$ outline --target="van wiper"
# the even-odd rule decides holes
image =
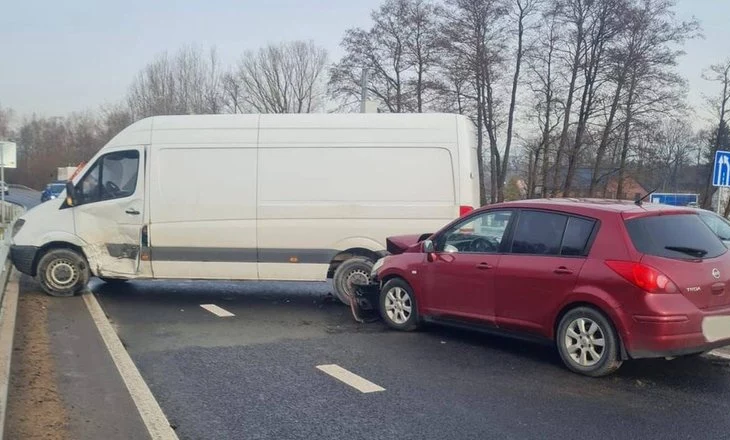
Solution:
[[[665,249],[682,253],[687,254],[691,256],[700,258],[705,256],[708,252],[707,250],[689,247],[679,246],[666,246]]]

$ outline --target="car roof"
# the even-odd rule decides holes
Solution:
[[[484,207],[490,209],[497,207],[502,207],[542,209],[562,211],[567,213],[597,217],[609,214],[619,214],[626,218],[630,218],[651,215],[687,213],[697,213],[697,209],[650,203],[645,202],[638,206],[634,201],[609,199],[571,198],[550,198],[548,199],[535,199],[501,203]]]

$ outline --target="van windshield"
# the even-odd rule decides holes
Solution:
[[[727,249],[718,238],[702,220],[695,214],[678,214],[674,215],[663,215],[643,217],[627,221],[626,226],[632,241],[637,250],[645,254],[674,259],[690,259],[713,258],[725,253]]]

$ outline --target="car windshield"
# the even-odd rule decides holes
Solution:
[[[49,186],[49,190],[53,193],[58,193],[62,192],[65,188],[65,185],[63,184],[52,184],[50,185]]]
[[[661,215],[637,218],[627,221],[626,226],[632,241],[637,250],[645,254],[676,259],[714,258],[725,253],[727,249],[707,225],[700,219],[699,215],[691,214],[679,214],[675,215]]]

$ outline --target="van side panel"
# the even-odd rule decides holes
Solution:
[[[373,251],[385,249],[385,237],[414,232],[433,232],[454,217],[456,198],[453,151],[447,148],[454,143],[410,145],[374,144],[367,146],[348,146],[343,139],[342,145],[325,147],[297,144],[261,144],[259,154],[259,215],[258,232],[260,265],[259,274],[261,279],[324,280],[334,255],[357,243]],[[286,249],[288,259],[276,261],[265,257],[265,252],[273,249]]]
[[[150,190],[150,236],[152,268],[155,278],[257,279],[256,200],[257,172],[257,151],[254,144],[244,145],[207,145],[202,143],[198,145],[157,145],[153,155],[152,178]]]

